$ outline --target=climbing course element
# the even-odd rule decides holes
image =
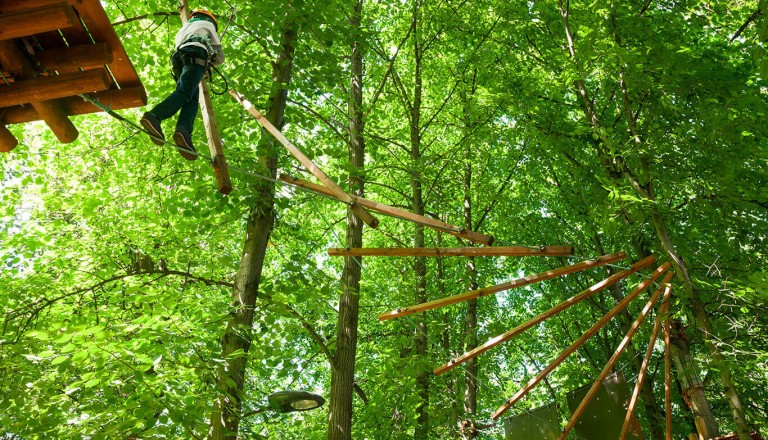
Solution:
[[[295,157],[314,175],[318,178],[332,194],[336,198],[347,204],[353,213],[370,227],[375,228],[378,226],[379,220],[372,215],[358,203],[337,184],[331,179],[313,162],[300,150],[296,147],[268,120],[243,96],[232,88],[229,93],[268,131]]]
[[[210,90],[207,81],[204,77],[199,84],[199,101],[204,125],[207,137],[211,160],[217,182],[217,186],[220,193],[225,194],[229,194],[233,188],[229,173],[228,165],[223,152],[223,147],[213,109],[210,94]],[[190,11],[186,0],[181,0],[181,17],[184,25],[189,19]]]
[[[404,308],[398,309],[380,314],[379,319],[383,321],[453,304],[470,300],[508,290],[521,287],[594,267],[612,263],[624,259],[626,256],[624,252],[603,256],[593,260],[589,260],[585,261],[533,275],[517,279],[504,283],[471,291],[461,294],[435,300]],[[438,373],[436,369],[434,374],[442,374],[442,372]]]
[[[535,377],[531,379],[528,383],[491,415],[492,419],[496,420],[502,415],[513,405],[523,397],[563,362],[567,358],[593,336],[616,315],[627,307],[631,301],[635,299],[640,293],[646,289],[665,272],[672,266],[667,261],[654,271],[650,278],[643,281],[629,294],[615,306],[596,323],[546,367]]]
[[[28,0],[0,0],[0,115],[0,151],[9,152],[19,143],[5,126],[43,119],[60,142],[67,143],[76,140],[78,133],[68,116],[98,112],[99,108],[83,101],[76,95],[94,92],[93,97],[113,109],[131,108],[147,104],[146,92],[99,0]]]
[[[476,243],[490,246],[494,242],[494,237],[469,230],[407,211],[372,201],[358,196],[350,195],[353,201],[364,207],[381,213],[390,216],[426,226]],[[330,190],[323,186],[285,175],[280,175],[280,180],[286,183],[309,190],[316,192],[341,200],[337,197]]]
[[[433,248],[352,248],[348,249],[340,248],[328,248],[328,256],[378,256],[401,257],[442,257],[461,256],[470,257],[493,256],[512,256],[516,257],[533,256],[571,256],[573,252],[573,246],[544,246],[536,247],[514,246],[503,246],[499,247],[481,247]]]
[[[629,402],[622,429],[618,440],[625,440],[630,428],[630,424],[634,414],[639,398],[640,391],[647,375],[647,371],[657,338],[663,322],[667,322],[666,318],[668,317],[669,309],[669,299],[671,292],[671,285],[665,285],[664,299],[657,315],[655,324],[653,328],[647,350],[644,357],[636,382],[634,390]],[[669,341],[665,341],[665,362],[667,353],[669,353],[668,346]],[[671,411],[667,411],[668,421],[671,416]],[[667,433],[672,433],[670,428]]]
[[[440,375],[500,344],[509,340],[534,326],[575,305],[634,273],[639,271],[655,262],[655,257],[650,256],[637,262],[629,269],[616,273],[594,285],[582,292],[572,297],[501,335],[492,338],[485,343],[473,349],[437,368],[432,372],[437,375]]]
[[[614,353],[605,366],[575,411],[573,411],[571,418],[561,434],[558,440],[565,440],[568,434],[573,428],[585,410],[596,394],[603,381],[610,373],[615,364],[630,342],[636,332],[661,295],[664,290],[664,300],[667,300],[670,292],[669,285],[674,275],[674,272],[668,272],[661,284],[661,287],[653,294],[644,307],[639,315],[633,323],[623,339],[616,348]]]

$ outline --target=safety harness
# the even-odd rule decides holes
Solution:
[[[198,58],[200,57],[186,56],[182,57],[182,66],[189,65],[199,65],[207,69],[215,53],[212,47],[210,39],[206,36],[196,35],[192,35],[181,43],[176,49],[177,53],[184,46],[190,43],[199,43],[205,46],[208,55],[208,59]]]

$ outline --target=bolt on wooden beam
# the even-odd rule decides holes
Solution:
[[[450,248],[444,247],[434,248],[332,248],[328,249],[328,256],[373,256],[406,257],[420,256],[425,257],[440,257],[463,256],[473,257],[490,256],[513,256],[517,257],[532,256],[571,256],[573,252],[573,246],[545,246],[535,247],[513,246],[503,246],[501,247],[462,247]]]
[[[619,253],[603,256],[593,260],[589,260],[581,262],[575,264],[520,278],[504,283],[467,292],[463,294],[451,296],[380,314],[379,319],[383,321],[458,303],[516,288],[558,277],[621,260],[627,257],[623,251]]]
[[[667,261],[654,271],[650,278],[642,282],[629,294],[564,351],[535,377],[533,378],[511,398],[492,414],[492,419],[496,420],[504,414],[509,408],[526,395],[539,383],[588,340],[593,336],[618,313],[626,308],[640,293],[646,289],[665,272],[672,266]]]

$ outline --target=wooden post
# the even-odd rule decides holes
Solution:
[[[494,242],[494,237],[473,231],[469,231],[456,226],[407,211],[382,204],[360,197],[351,195],[351,198],[357,203],[367,208],[381,213],[387,215],[427,226],[436,230],[448,233],[457,237],[466,239],[476,243],[490,246]],[[339,199],[326,187],[282,174],[279,178],[284,182],[332,197]]]
[[[664,353],[665,363],[665,415],[666,427],[665,432],[666,440],[672,440],[672,417],[671,394],[671,353],[670,349],[671,329],[671,319],[669,299],[662,305],[662,316],[664,316],[664,335],[665,349]]]
[[[111,87],[111,79],[104,68],[63,74],[22,80],[0,87],[0,101],[5,106],[9,106],[56,99],[80,94],[106,90]]]
[[[226,195],[232,191],[233,187],[231,182],[227,163],[223,151],[223,146],[220,136],[211,101],[209,89],[207,82],[204,77],[199,84],[199,99],[202,117],[208,141],[208,145],[219,192]],[[181,16],[183,24],[187,23],[190,14],[187,0],[181,0]]]
[[[0,15],[0,40],[9,40],[51,31],[55,31],[59,29],[71,27],[77,22],[77,18],[72,7],[65,2],[61,2],[55,4],[24,10],[18,12]]]
[[[383,313],[378,316],[381,321],[409,315],[473,299],[524,286],[595,267],[621,260],[627,256],[621,251],[620,253],[602,256],[594,260],[590,260],[517,279],[494,286],[478,289],[461,294],[435,300],[404,308],[397,309],[393,311]]]
[[[352,248],[348,249],[340,248],[328,248],[328,256],[378,256],[401,257],[440,257],[463,256],[468,257],[491,256],[513,256],[517,257],[532,256],[569,256],[573,254],[573,246],[547,246],[535,247],[513,246],[503,246],[499,247],[465,247],[449,248],[445,247],[435,248]]]
[[[534,387],[595,334],[617,314],[622,310],[643,291],[649,287],[652,283],[671,267],[670,263],[666,262],[654,271],[650,278],[642,282],[628,295],[614,307],[576,341],[564,351],[535,377],[531,380],[511,398],[492,414],[492,419],[496,420],[508,410],[511,406],[522,398]]]
[[[334,194],[332,195],[347,204],[354,215],[355,215],[372,228],[377,228],[379,221],[357,202],[331,179],[313,162],[300,150],[296,147],[244,97],[232,88],[229,93],[268,131],[295,157],[316,177]]]
[[[637,262],[630,269],[616,273],[594,285],[582,292],[562,302],[554,307],[519,325],[507,332],[491,339],[485,343],[433,370],[433,374],[440,375],[496,346],[513,338],[521,333],[570,307],[575,305],[634,273],[652,264],[656,261],[654,256],[649,256]]]
[[[625,440],[629,430],[629,426],[639,401],[639,395],[645,380],[651,357],[655,348],[655,344],[665,316],[668,309],[668,301],[669,295],[665,291],[665,300],[662,304],[660,312],[657,316],[656,320],[649,342],[638,376],[634,390],[629,403],[620,435],[618,440]]]
[[[49,70],[56,71],[60,73],[71,72],[77,71],[81,68],[85,70],[109,64],[113,62],[113,54],[108,44],[104,43],[94,43],[96,44],[74,46],[45,50],[41,51],[37,56],[38,61]]]
[[[623,339],[619,344],[599,375],[572,415],[569,421],[559,437],[559,440],[565,440],[567,436],[573,428],[589,404],[597,393],[603,381],[609,374],[615,364],[628,345],[650,311],[661,296],[664,291],[664,299],[667,300],[671,291],[669,284],[674,276],[674,272],[668,272],[661,284],[661,288],[657,289],[648,301],[637,318],[632,324]]]
[[[61,143],[68,143],[74,141],[78,136],[78,131],[63,111],[60,105],[55,101],[39,101],[30,103],[36,112],[46,123]],[[4,69],[17,74],[17,80],[27,80],[35,77],[33,66],[31,64],[12,41],[0,41],[0,64],[3,64]],[[4,118],[6,123],[10,122]]]
[[[0,120],[0,152],[10,152],[18,145],[18,141],[15,137]]]

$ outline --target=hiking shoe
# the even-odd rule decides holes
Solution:
[[[160,120],[153,114],[149,112],[143,114],[140,122],[143,128],[148,132],[153,143],[160,146],[164,146],[165,137],[162,131],[161,126]]]
[[[175,144],[179,147],[178,150],[182,157],[188,160],[197,160],[197,153],[192,143],[191,136],[187,130],[180,127],[177,127],[174,133],[173,137]]]

